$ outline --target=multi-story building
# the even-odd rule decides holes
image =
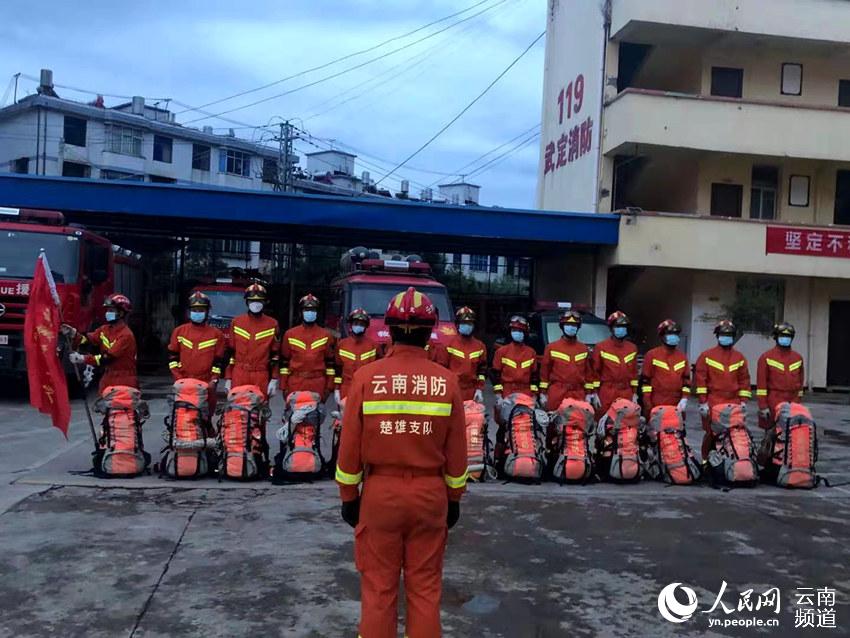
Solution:
[[[761,350],[771,345],[768,333],[775,320],[790,320],[797,328],[796,348],[804,355],[809,386],[850,386],[850,83],[850,3],[840,0],[608,0],[549,1],[538,205],[543,208],[601,212],[622,211],[619,247],[583,262],[584,274],[594,289],[584,291],[600,311],[618,306],[631,313],[650,341],[656,323],[667,315],[682,323],[691,358],[713,343],[712,326],[719,316],[733,316],[744,331],[738,344],[753,365]]]

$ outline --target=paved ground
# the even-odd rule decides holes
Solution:
[[[104,481],[71,473],[89,468],[90,435],[80,406],[76,406],[69,442],[19,399],[0,400],[0,592],[0,636],[274,636],[297,637],[354,636],[358,609],[358,579],[353,567],[351,530],[339,521],[336,489],[328,482],[282,488],[264,484],[246,486],[209,480],[181,484],[148,477],[125,481]],[[629,486],[527,486],[494,484],[473,485],[464,502],[461,523],[451,532],[446,568],[443,616],[446,636],[537,638],[560,636],[603,636],[850,635],[850,532],[850,485],[796,493],[769,487],[725,492],[704,487],[674,488],[652,483]],[[812,407],[821,427],[821,473],[835,482],[850,481],[850,409],[839,403]],[[836,591],[835,630],[794,630],[797,587],[830,587]],[[660,589],[676,581],[694,589],[700,605],[693,618],[678,626],[661,619],[657,603]],[[724,580],[728,585],[722,601],[734,609],[740,592],[752,588],[754,597],[773,586],[781,590],[781,612],[709,612]],[[155,397],[145,435],[149,451],[158,452],[165,402]],[[709,627],[709,620],[779,618],[779,628]],[[148,395],[160,398],[165,386],[158,383]]]

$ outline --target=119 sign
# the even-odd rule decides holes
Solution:
[[[560,90],[557,100],[559,107],[559,125],[563,123],[566,108],[566,119],[570,119],[574,113],[578,114],[582,107],[585,82],[583,74],[579,74],[574,81],[570,82],[567,87]]]

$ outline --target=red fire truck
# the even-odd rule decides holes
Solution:
[[[104,298],[116,290],[133,297],[139,292],[141,277],[138,255],[113,246],[109,240],[77,226],[66,224],[61,212],[41,210],[0,208],[0,377],[22,377],[26,375],[22,336],[25,311],[38,253],[44,249],[62,302],[63,320],[81,331],[89,331],[103,321],[102,306]]]
[[[367,334],[378,343],[387,345],[390,341],[389,331],[384,323],[384,315],[391,298],[411,286],[428,295],[438,310],[439,322],[432,334],[432,340],[445,344],[456,333],[453,310],[446,287],[433,277],[430,265],[426,263],[417,254],[405,257],[395,256],[391,259],[382,259],[379,253],[358,247],[350,250],[341,259],[342,275],[331,283],[331,301],[326,322],[329,329],[343,337],[347,335],[348,327],[346,321],[348,315],[354,308],[363,308],[371,315],[371,323]]]

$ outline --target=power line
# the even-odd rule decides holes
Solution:
[[[542,39],[546,32],[545,29],[527,46],[525,50],[521,53],[480,93],[469,103],[453,118],[428,140],[388,173],[379,180],[376,185],[391,175],[420,153],[458,120],[494,86],[503,77],[528,53],[534,45]]]
[[[517,152],[540,137],[540,132],[535,132],[501,154],[493,158],[467,175],[467,177],[472,177],[483,173],[494,167],[509,156]]]
[[[247,104],[229,109],[216,114],[207,115],[184,122],[188,124],[210,118],[219,118],[223,115],[248,108],[295,93],[361,68],[425,41],[491,10],[508,0],[499,0],[496,3],[472,15],[451,24],[437,31],[431,33],[415,41],[356,65],[285,92],[266,97]]]

